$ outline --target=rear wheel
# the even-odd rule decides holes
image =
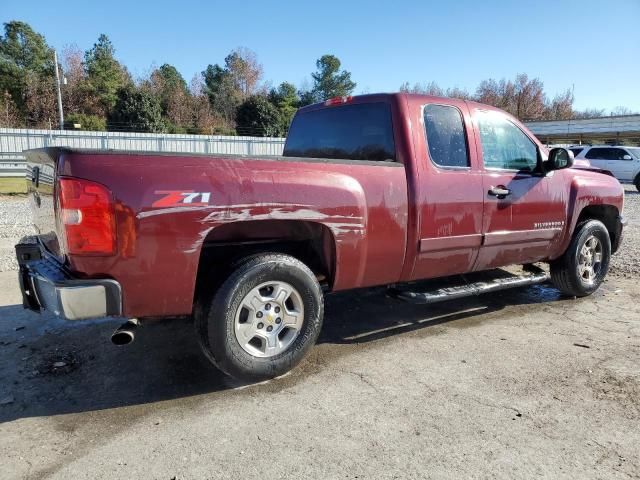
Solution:
[[[640,192],[640,174],[638,174],[634,181],[634,184],[639,192]]]
[[[590,295],[598,289],[608,272],[611,253],[611,246],[609,234],[602,222],[596,220],[592,220],[584,223],[577,228],[569,247],[562,257],[551,263],[551,277],[554,284],[561,292],[567,295],[579,297]]]
[[[252,256],[236,265],[235,269],[216,291],[210,293],[201,312],[196,314],[196,326],[203,352],[216,366],[231,376],[246,381],[258,381],[284,374],[296,365],[315,342],[321,329],[323,314],[323,298],[321,289],[314,275],[305,264],[291,256],[273,253]]]

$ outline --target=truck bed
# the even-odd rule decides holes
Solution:
[[[125,316],[163,316],[191,314],[194,285],[203,246],[237,242],[261,242],[280,237],[283,231],[301,239],[311,235],[331,256],[332,289],[336,290],[396,282],[401,278],[407,239],[407,185],[404,165],[395,162],[353,161],[285,157],[116,152],[50,148],[27,152],[30,184],[29,193],[33,200],[35,224],[49,251],[82,278],[110,277],[122,284]],[[53,186],[57,177],[72,177],[90,180],[106,185],[112,192],[116,213],[118,248],[115,256],[76,256],[63,254],[57,229]],[[243,220],[243,229],[233,225]],[[286,227],[297,221],[295,229]]]

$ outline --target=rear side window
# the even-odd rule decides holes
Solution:
[[[467,167],[470,165],[467,151],[467,144],[462,117],[458,109],[452,106],[434,105],[427,105],[424,109],[424,120],[430,157],[433,162],[439,166],[448,167]]]
[[[612,160],[625,160],[625,156],[629,155],[626,150],[618,148],[612,148]]]
[[[483,159],[485,168],[515,170],[527,172],[533,172],[537,167],[538,153],[536,144],[515,125],[497,112],[478,111],[476,115],[477,119],[482,147]]]
[[[359,104],[329,107],[298,114],[292,122],[286,142],[283,155],[289,157],[294,157],[383,161],[395,161],[396,157],[390,105],[386,103],[365,103]]]

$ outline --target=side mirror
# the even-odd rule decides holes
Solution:
[[[623,160],[632,160],[632,158],[629,154],[625,154],[623,157]]]
[[[548,171],[558,170],[562,169],[569,168],[574,165],[574,154],[570,150],[563,148],[554,148],[550,150],[548,159],[545,163],[545,170]]]

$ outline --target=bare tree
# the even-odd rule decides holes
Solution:
[[[400,90],[402,92],[418,94],[426,95],[439,96],[444,96],[445,92],[436,82],[432,81],[426,83],[416,83],[412,86],[407,82],[401,85]]]
[[[94,93],[89,84],[84,63],[84,53],[75,45],[67,45],[62,52],[62,74],[66,81],[66,85],[62,85],[62,98],[65,111],[67,114],[78,113],[76,114],[94,115],[104,119],[104,110],[100,103],[99,99]]]
[[[230,128],[233,126],[229,125],[220,118],[215,116],[211,107],[202,75],[195,75],[190,83],[189,90],[191,95],[190,100],[190,124],[201,133],[209,134],[213,133],[216,128]]]
[[[538,79],[529,79],[527,74],[517,74],[515,82],[515,94],[514,98],[515,102],[510,112],[519,119],[530,120],[537,120],[543,118],[546,105],[546,98],[544,92],[544,84]]]
[[[567,89],[565,92],[558,94],[548,103],[544,117],[549,120],[567,120],[574,117],[573,104],[574,100],[574,96],[571,89]]]
[[[185,81],[182,76],[174,66],[168,64],[164,64],[158,68],[154,66],[148,75],[148,78],[141,81],[140,88],[150,91],[149,93],[159,99],[162,109],[162,114],[170,123],[170,127],[180,129],[191,125],[191,94]]]
[[[206,95],[206,88],[202,74],[195,74],[192,78],[189,86],[189,90],[192,96]]]
[[[57,97],[55,87],[54,78],[49,76],[41,76],[34,74],[27,75],[25,93],[25,102],[28,114],[27,122],[29,127],[40,128],[49,128],[49,125],[57,125],[58,121],[57,106]]]
[[[497,81],[493,79],[488,79],[482,81],[477,88],[475,98],[478,102],[498,107],[507,110],[513,102],[515,91],[514,85],[504,79]]]
[[[531,79],[525,74],[517,74],[515,81],[503,79],[499,81],[492,79],[485,80],[480,83],[476,91],[475,99],[479,102],[495,106],[504,110],[521,119],[528,120],[534,120],[543,118],[547,109],[547,101],[545,96],[543,83],[537,78]]]
[[[21,126],[20,114],[15,103],[12,98],[11,94],[6,90],[0,97],[0,127],[4,127],[15,128]]]
[[[263,67],[259,62],[255,53],[251,50],[244,47],[238,47],[229,54],[225,59],[226,67],[236,87],[241,93],[244,99],[256,93],[263,75]]]
[[[171,91],[171,92],[167,99],[166,111],[166,115],[170,122],[175,125],[180,126],[188,125],[191,120],[192,102],[189,94],[181,89],[176,89]]]
[[[252,95],[257,93],[260,88],[260,81],[263,73],[262,66],[258,61],[255,53],[245,48],[236,48],[225,58],[224,66],[209,64],[202,73],[202,77],[204,84],[203,88],[207,95],[212,108],[216,115],[224,119],[224,123],[230,127],[234,126],[237,109],[242,102]]]
[[[78,83],[84,78],[83,53],[77,45],[68,45],[63,48],[62,55],[62,67],[65,76],[69,82]]]
[[[575,111],[572,118],[579,119],[584,119],[599,118],[605,116],[605,110],[603,109],[590,108],[582,111]]]
[[[633,115],[639,113],[634,111],[625,106],[617,106],[611,110],[610,115],[613,116],[618,116]]]
[[[453,87],[446,90],[445,96],[451,98],[466,100],[473,100],[473,95],[466,90],[458,87]]]

